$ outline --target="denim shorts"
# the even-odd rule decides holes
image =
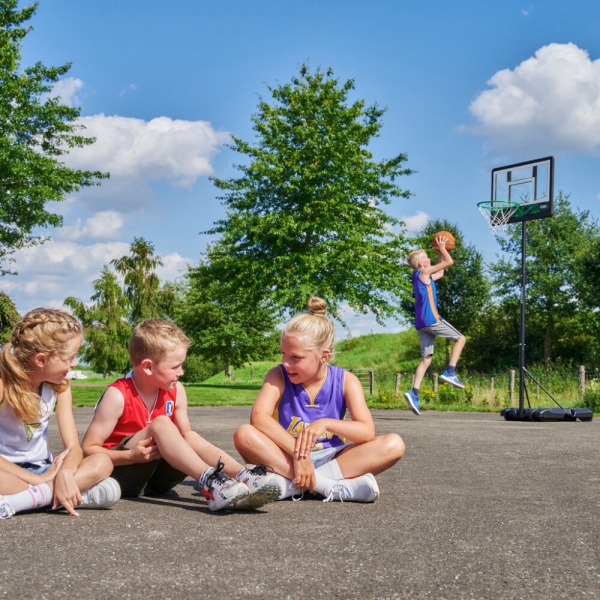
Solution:
[[[45,473],[51,466],[52,462],[47,459],[44,463],[40,464],[36,464],[27,462],[19,463],[14,463],[18,466],[38,475]]]
[[[336,446],[318,450],[313,450],[310,455],[312,461],[315,469],[332,460],[336,457],[336,455],[346,448],[346,445],[339,445],[341,446]]]

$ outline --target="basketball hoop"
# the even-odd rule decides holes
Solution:
[[[495,235],[499,233],[506,233],[509,220],[516,212],[520,205],[516,202],[508,201],[487,201],[478,203],[478,208],[488,223],[491,232]]]

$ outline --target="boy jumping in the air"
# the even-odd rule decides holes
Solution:
[[[452,266],[454,262],[446,249],[447,238],[439,235],[435,240],[435,248],[438,255],[438,262],[434,266],[426,253],[422,248],[411,252],[408,257],[408,262],[413,270],[412,280],[415,298],[415,326],[420,340],[422,359],[417,368],[413,380],[413,388],[405,394],[405,398],[412,412],[419,415],[419,389],[424,376],[431,362],[434,349],[435,337],[447,338],[455,341],[447,368],[439,378],[446,382],[458,388],[465,388],[456,375],[456,365],[466,341],[465,337],[457,330],[440,316],[438,312],[435,281],[443,277],[445,268]]]
[[[163,319],[146,319],[135,328],[128,349],[134,370],[108,387],[97,404],[94,416],[81,445],[86,455],[102,453],[110,457],[114,466],[112,477],[119,482],[123,497],[143,495],[149,496],[165,494],[189,475],[196,480],[208,502],[209,510],[217,510],[228,507],[243,509],[255,509],[277,499],[281,491],[276,477],[263,465],[244,467],[234,459],[192,430],[188,419],[186,391],[178,380],[183,373],[182,368],[190,341],[176,325]]]

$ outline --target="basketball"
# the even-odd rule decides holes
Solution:
[[[453,234],[447,231],[438,231],[433,237],[432,246],[437,249],[436,243],[435,242],[435,238],[440,237],[446,237],[448,241],[446,243],[445,247],[448,252],[453,249],[455,245],[455,240]]]

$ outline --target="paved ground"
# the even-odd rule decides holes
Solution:
[[[18,516],[0,523],[0,598],[224,598],[436,598],[543,599],[600,597],[600,423],[507,423],[496,414],[426,413],[419,418],[405,411],[373,411],[378,432],[398,432],[408,445],[405,459],[379,478],[381,499],[373,505],[322,503],[317,500],[277,503],[258,513],[210,513],[189,480],[176,488],[178,495],[164,499],[120,501],[111,511],[83,511],[79,519],[61,514],[42,513]],[[249,407],[191,408],[192,426],[229,452],[234,452],[231,438],[236,426],[248,419]],[[91,409],[75,409],[81,434],[92,416]],[[59,449],[55,435],[51,446]]]

